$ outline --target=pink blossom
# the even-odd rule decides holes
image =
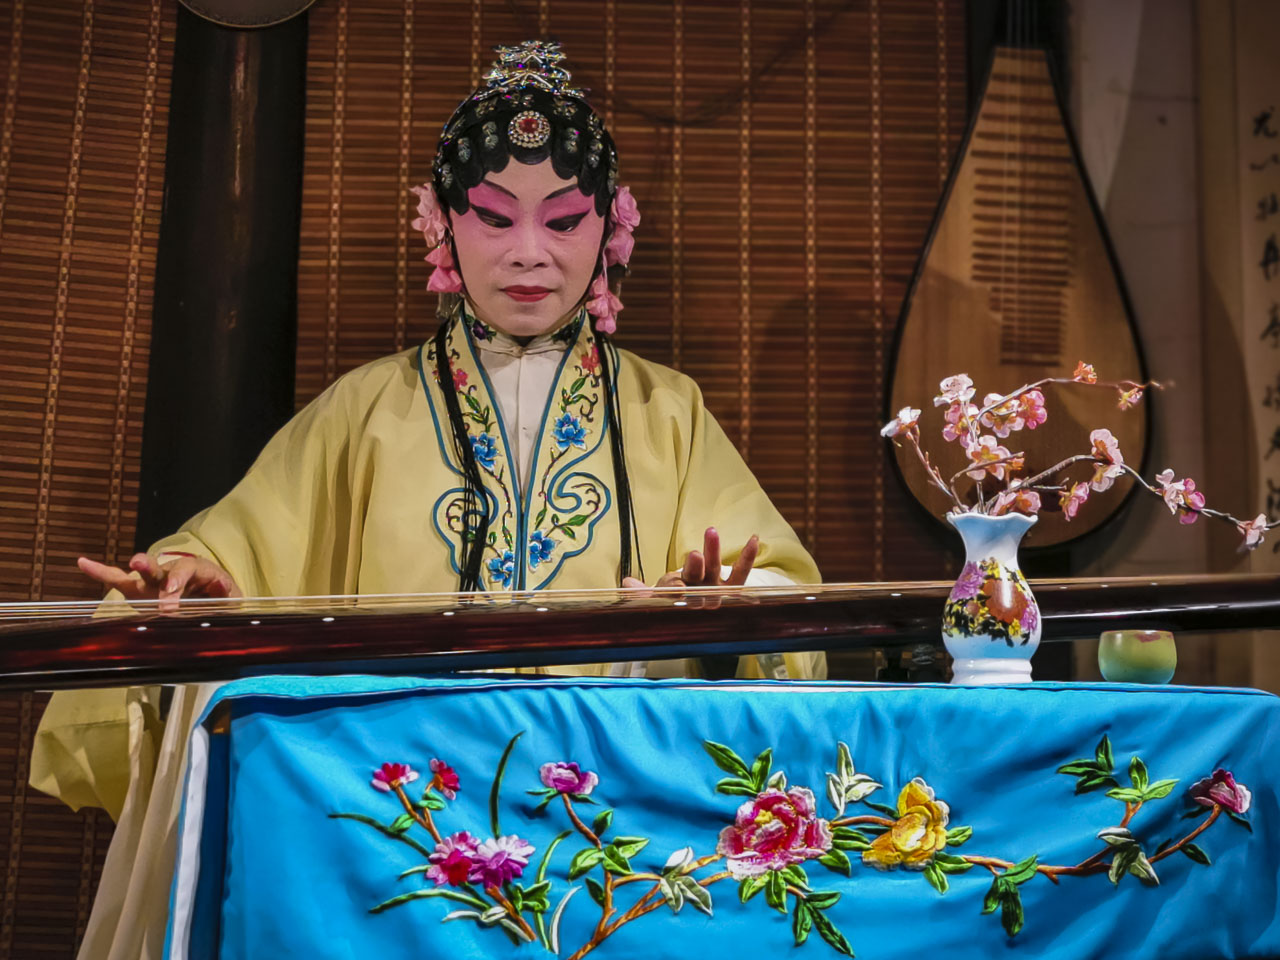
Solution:
[[[1022,430],[1025,421],[1020,415],[1020,405],[1016,398],[1004,402],[982,414],[981,423],[990,429],[1000,438],[1007,438],[1011,431]],[[1002,399],[1002,394],[990,393],[984,398],[983,408],[989,407]]]
[[[1096,462],[1093,476],[1090,481],[1090,485],[1094,491],[1101,492],[1110,488],[1116,479],[1124,473],[1124,458],[1118,446],[1118,442],[1108,429],[1096,429],[1090,433],[1091,453]]]
[[[459,272],[455,269],[455,265],[449,245],[445,243],[441,243],[428,254],[425,259],[436,267],[429,278],[427,287],[428,291],[440,293],[456,293],[462,291],[462,279]]]
[[[431,864],[427,871],[427,875],[438,887],[447,884],[451,886],[460,886],[467,882],[474,868],[477,855],[477,841],[468,832],[463,831],[442,839],[427,858]]]
[[[1081,506],[1088,500],[1090,488],[1089,484],[1084,482],[1077,482],[1060,495],[1060,506],[1067,521],[1073,519]]]
[[[902,408],[895,419],[886,424],[880,431],[882,437],[890,438],[908,431],[917,426],[922,411],[908,406]]]
[[[586,305],[588,312],[597,318],[596,329],[611,335],[616,329],[616,315],[623,307],[622,302],[609,288],[606,274],[602,271],[593,282],[590,289],[591,298]]]
[[[978,595],[984,582],[984,577],[981,570],[975,562],[967,562],[962,569],[960,575],[957,579],[949,596],[949,600],[953,601],[969,599]]]
[[[610,265],[624,265],[629,262],[634,246],[634,239],[631,231],[619,226],[615,228],[606,245],[604,253],[606,263]]]
[[[975,465],[975,469],[966,471],[968,476],[975,480],[981,480],[988,473],[1003,481],[1007,470],[1012,468],[1014,464],[1001,462],[1010,457],[1011,453],[1007,448],[997,445],[996,438],[988,435],[981,437],[976,445],[970,445],[966,451],[969,458]]]
[[[484,841],[477,847],[469,877],[472,882],[479,882],[486,889],[500,886],[508,881],[521,875],[535,849],[530,843],[515,835],[508,835]]]
[[[1024,420],[1027,429],[1033,430],[1047,420],[1047,411],[1045,407],[1045,399],[1042,391],[1033,389],[1027,391],[1018,398],[1020,407],[1019,414]]]
[[[460,786],[460,780],[455,770],[443,761],[433,758],[429,762],[430,769],[433,774],[432,787],[439,790],[446,799],[451,800],[456,799],[456,794]]]
[[[934,398],[934,406],[940,406],[969,401],[974,395],[973,381],[964,373],[945,378],[940,384],[940,395]]]
[[[1143,388],[1139,387],[1135,387],[1129,390],[1119,390],[1118,408],[1121,410],[1126,410],[1136,405],[1141,399],[1143,395]]]
[[[371,784],[374,788],[384,792],[389,792],[405,784],[418,780],[419,774],[406,764],[398,763],[383,763],[380,768],[375,770]]]
[[[629,231],[634,231],[638,226],[641,220],[637,204],[628,186],[620,186],[616,192],[611,207],[611,215],[615,224],[623,227]]]
[[[447,223],[434,190],[430,183],[410,188],[410,192],[418,196],[417,217],[410,224],[413,229],[421,231],[428,246],[433,247],[438,246],[443,240],[447,231]]]
[[[768,789],[741,805],[737,811],[734,824],[721,830],[716,852],[726,856],[729,873],[738,880],[756,876],[819,857],[832,848],[832,835],[828,821],[817,817],[813,793],[805,787],[793,787],[787,791]]]
[[[1038,513],[1042,506],[1039,494],[1035,491],[1022,489],[1013,489],[1000,492],[993,504],[990,514],[998,516],[1013,511],[1029,515],[1034,515]]]
[[[1097,375],[1092,365],[1079,361],[1073,375],[1075,381],[1091,384],[1097,383]]]
[[[468,373],[464,370],[455,368],[453,371],[453,381],[455,390],[461,390],[466,387],[468,380]]]
[[[1019,622],[1019,624],[1024,635],[1029,635],[1033,633],[1038,623],[1039,618],[1037,606],[1033,603],[1028,603],[1022,613]]]
[[[1241,522],[1237,525],[1245,537],[1244,548],[1253,549],[1263,541],[1269,519],[1265,513],[1261,513],[1252,521]]]
[[[979,411],[974,404],[957,402],[948,409],[944,415],[947,425],[943,427],[942,435],[946,441],[958,441],[961,447],[967,451],[972,442],[970,428]]]
[[[1248,810],[1251,804],[1251,792],[1242,784],[1237,783],[1231,773],[1220,768],[1214,771],[1212,777],[1201,779],[1189,789],[1189,795],[1194,802],[1207,806],[1217,805],[1232,813],[1243,814]]]
[[[1161,494],[1171,513],[1177,515],[1181,523],[1188,524],[1195,522],[1205,503],[1203,494],[1195,490],[1195,482],[1189,478],[1174,482],[1172,469],[1167,469],[1156,476],[1155,481],[1161,488]]]
[[[576,762],[562,762],[543,763],[539,771],[541,781],[548,787],[561,793],[589,795],[598,783],[598,777],[594,772],[582,771]]]

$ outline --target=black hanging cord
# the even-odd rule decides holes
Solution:
[[[626,462],[621,423],[621,410],[611,352],[612,347],[606,335],[594,329],[601,365],[601,382],[606,398],[607,431],[609,435],[620,529],[620,551],[619,580],[632,575],[633,537],[635,546],[634,558],[639,568],[640,580],[645,578],[635,527],[634,510]]]
[[[460,592],[482,590],[481,571],[489,524],[488,502],[478,463],[463,420],[448,356],[448,334],[454,318],[450,317],[442,322],[434,338],[436,367],[450,422],[456,459],[463,465],[464,483],[464,495],[461,521]]]

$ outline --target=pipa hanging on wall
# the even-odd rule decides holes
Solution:
[[[886,420],[903,406],[925,407],[921,437],[947,477],[967,464],[960,446],[941,439],[941,416],[930,406],[943,377],[965,372],[975,381],[977,403],[988,393],[1005,393],[1046,376],[1070,377],[1080,359],[1093,364],[1102,380],[1147,380],[1129,302],[1114,254],[1065,116],[1045,50],[1003,46],[996,47],[981,97],[950,176],[900,315],[888,381]],[[1043,469],[1073,454],[1089,452],[1089,431],[1104,426],[1113,432],[1128,463],[1140,468],[1145,459],[1149,428],[1148,401],[1129,411],[1119,411],[1113,390],[1050,385],[1045,391],[1050,420],[1034,431],[1022,430],[999,442],[1027,455],[1027,467]],[[1056,508],[1056,497],[1041,495],[1046,507],[1027,539],[1026,547],[1061,545],[1099,527],[1119,510],[1133,484],[1126,476],[1068,522]],[[929,486],[910,446],[895,447],[901,481],[933,516],[940,518],[950,506],[946,495]]]

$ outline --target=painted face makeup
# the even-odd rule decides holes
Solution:
[[[595,213],[592,198],[582,195],[575,181],[563,181],[554,171],[549,159],[533,166],[512,161],[500,172],[491,173],[467,194],[472,206],[464,216],[453,214],[452,223],[457,258],[468,297],[480,319],[513,337],[533,337],[556,328],[578,305],[586,292],[599,254],[605,218]]]

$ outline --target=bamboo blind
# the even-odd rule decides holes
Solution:
[[[562,40],[576,83],[588,87],[618,142],[622,177],[637,197],[643,219],[620,317],[619,344],[691,375],[775,502],[812,549],[827,580],[933,576],[946,573],[940,550],[918,548],[925,522],[910,510],[890,472],[878,430],[893,326],[965,120],[964,14],[961,0],[805,0],[783,4],[759,0],[326,0],[312,9],[300,267],[297,403],[306,403],[343,371],[425,339],[436,324],[420,239],[409,230],[410,186],[427,179],[440,126],[490,62],[494,45],[542,35]]]
[[[0,127],[0,600],[91,599],[98,591],[74,569],[77,554],[121,559],[132,550],[156,240],[160,218],[168,92],[175,14],[172,3],[155,0],[2,0],[0,6],[0,76],[4,95]],[[57,801],[26,789],[31,741],[45,700],[40,696],[0,697],[0,861],[5,871],[0,893],[0,958],[71,957],[82,934],[111,830],[110,819],[100,812],[73,815]]]

